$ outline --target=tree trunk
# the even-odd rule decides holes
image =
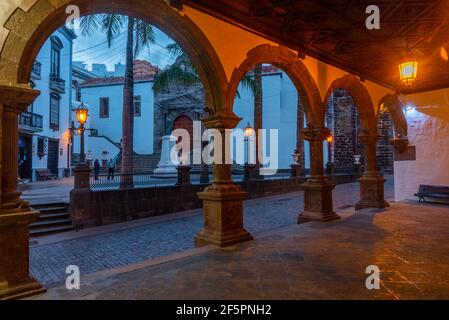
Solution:
[[[134,27],[135,21],[133,17],[128,17],[127,45],[126,48],[126,60],[123,99],[122,131],[122,162],[121,169],[123,174],[120,186],[123,188],[129,188],[133,187],[133,144],[134,122],[134,73],[133,69],[134,65],[134,54],[133,50],[134,44]]]
[[[254,97],[254,128],[256,141],[255,145],[256,165],[256,176],[260,178],[263,176],[260,176],[261,161],[263,153],[262,146],[259,142],[259,129],[263,129],[263,89],[262,84],[263,86],[262,75],[262,64],[260,64],[255,66],[254,71],[254,79],[256,84],[258,88],[258,92]]]
[[[301,165],[301,167],[304,171],[305,167],[305,156],[304,139],[302,135],[302,134],[304,127],[305,114],[304,113],[304,107],[299,94],[298,95],[298,99],[297,118],[297,140],[296,153],[300,154],[299,162]]]

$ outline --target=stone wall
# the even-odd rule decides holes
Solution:
[[[202,208],[202,201],[198,198],[197,193],[203,191],[207,185],[199,185],[185,186],[171,186],[155,188],[140,188],[124,190],[91,191],[83,192],[71,192],[70,199],[70,212],[72,221],[75,225],[87,227],[111,224],[125,221],[162,215],[193,209]],[[242,182],[236,184],[241,185],[242,189],[249,193],[249,199],[259,198],[272,195],[300,191],[303,180],[290,178],[291,179],[279,179]],[[357,178],[352,175],[333,176],[334,182],[340,184],[354,182]]]
[[[378,133],[380,137],[377,146],[377,164],[379,172],[388,173],[393,173],[394,161],[394,150],[392,145],[390,145],[389,141],[394,138],[393,124],[392,119],[390,113],[386,112],[383,112],[379,114],[378,124]]]
[[[336,173],[352,173],[354,169],[354,154],[359,154],[363,155],[363,146],[357,142],[357,137],[361,130],[360,121],[356,107],[352,98],[346,90],[335,90],[328,104],[328,110],[326,114],[326,121],[327,125],[332,131],[334,138],[334,143],[329,148],[330,159],[333,161]]]

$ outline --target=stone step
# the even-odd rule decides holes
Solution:
[[[70,231],[74,230],[70,217],[69,210],[69,205],[65,203],[49,203],[45,204],[33,205],[31,207],[35,210],[39,211],[40,215],[37,221],[30,225],[30,237],[38,237],[57,233],[62,232]]]
[[[66,225],[68,226],[60,226],[43,229],[30,230],[29,234],[31,238],[33,238],[45,236],[49,235],[54,234],[65,232],[73,231],[74,230],[74,226],[70,226]]]
[[[57,213],[43,214],[41,211],[41,215],[39,217],[39,221],[59,220],[62,219],[70,219],[70,217],[69,213],[65,212]]]
[[[30,230],[46,229],[55,227],[64,226],[72,226],[72,223],[70,219],[55,219],[51,220],[43,221],[38,220],[38,221],[30,225]]]

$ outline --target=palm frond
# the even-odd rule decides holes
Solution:
[[[101,30],[106,33],[106,35],[108,42],[109,47],[110,47],[113,41],[122,31],[123,26],[125,21],[126,21],[127,17],[124,16],[119,14],[103,14],[101,20]]]
[[[181,64],[173,64],[168,67],[159,73],[155,78],[153,86],[153,90],[156,92],[160,92],[168,88],[172,85],[186,86],[190,86],[195,84],[200,83],[200,79],[197,73],[192,69],[187,68]]]
[[[246,75],[241,79],[241,81],[240,85],[245,89],[249,91],[255,96],[261,93],[261,89],[257,82],[253,77],[248,74],[244,74]],[[236,97],[240,99],[241,97],[241,95],[239,91],[236,92]]]
[[[92,14],[94,15],[89,15],[81,17],[80,20],[80,27],[82,35],[89,35],[94,31],[98,30],[100,21],[101,21],[102,15],[96,14]]]
[[[181,56],[185,55],[185,53],[181,46],[177,43],[171,43],[166,46],[167,51],[172,55],[175,56]]]
[[[149,24],[142,20],[138,19],[136,19],[135,24],[135,36],[136,40],[135,49],[135,57],[145,48],[147,48],[149,53],[150,49],[150,44],[155,43],[156,39],[156,36],[153,27]]]

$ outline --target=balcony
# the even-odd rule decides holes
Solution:
[[[43,131],[43,117],[40,115],[29,112],[25,112],[19,115],[19,130],[22,132],[30,133],[34,133]]]
[[[50,75],[50,90],[52,90],[58,93],[62,93],[61,94],[65,93],[65,80],[62,79],[58,76],[52,75]]]
[[[31,74],[32,79],[36,80],[40,80],[41,78],[41,63],[37,61],[35,61],[33,65],[32,72],[32,76]]]

